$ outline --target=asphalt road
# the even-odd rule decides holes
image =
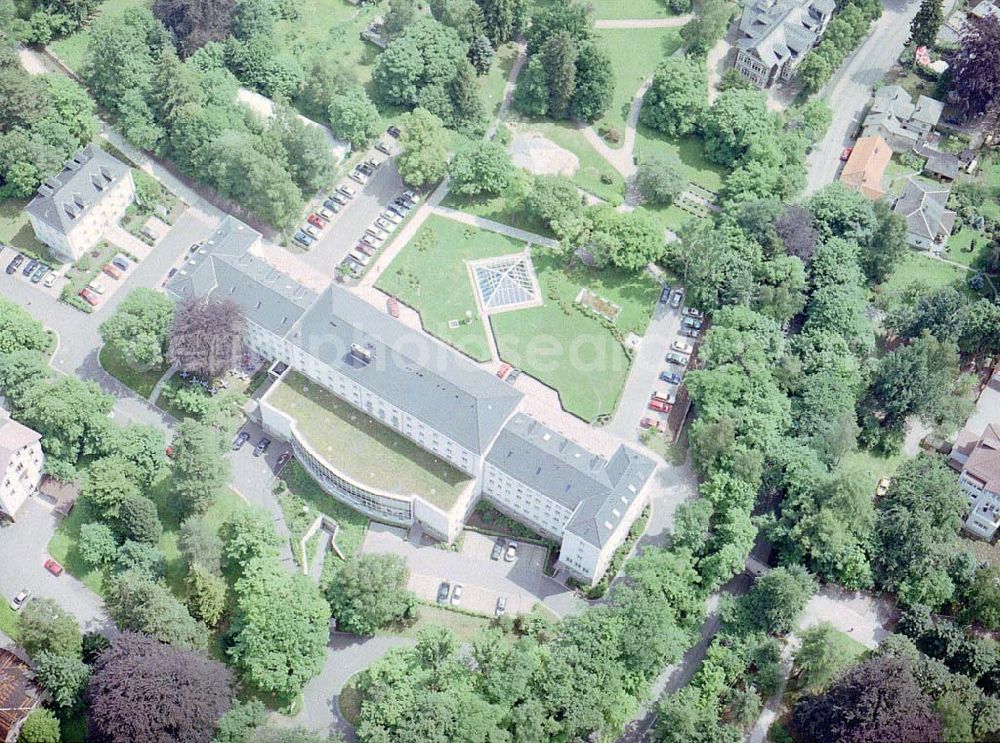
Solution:
[[[817,96],[826,101],[832,111],[833,119],[825,137],[815,146],[807,159],[808,174],[805,194],[811,194],[836,179],[842,150],[853,142],[853,136],[872,93],[875,83],[882,79],[897,60],[909,35],[909,25],[920,4],[918,0],[883,0],[884,11],[866,40],[845,63]]]
[[[82,583],[67,572],[57,577],[45,570],[43,563],[49,556],[46,547],[57,529],[58,517],[34,498],[29,498],[18,514],[17,522],[0,527],[0,564],[4,565],[0,573],[0,600],[7,602],[22,589],[30,590],[34,598],[52,598],[76,617],[84,631],[98,631],[112,636],[117,631],[105,612],[101,598]]]

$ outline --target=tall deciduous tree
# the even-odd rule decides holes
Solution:
[[[640,161],[636,176],[636,185],[643,197],[650,203],[669,206],[684,189],[688,181],[681,162],[676,156],[655,154]]]
[[[981,18],[970,17],[963,28],[959,49],[951,58],[952,87],[950,93],[966,117],[973,117],[982,113],[1000,99],[1000,20],[992,16]]]
[[[353,84],[331,96],[328,111],[331,127],[336,135],[348,140],[355,147],[362,147],[372,140],[381,130],[379,113],[362,86]]]
[[[527,0],[476,0],[483,12],[484,28],[487,35],[495,47],[512,40],[516,34],[524,25],[527,18]]]
[[[156,0],[153,4],[153,13],[164,25],[174,33],[186,54],[190,54],[211,41],[223,41],[230,32],[235,4],[235,0]]]
[[[64,655],[42,650],[33,660],[36,676],[44,689],[48,691],[57,707],[68,710],[77,707],[81,701],[90,673],[90,668],[78,656]]]
[[[50,343],[48,335],[41,324],[36,320],[21,306],[5,299],[0,297],[0,354],[7,354],[22,350],[44,351]]]
[[[186,418],[179,426],[172,444],[174,448],[173,473],[173,490],[178,507],[183,515],[202,513],[210,507],[219,496],[229,478],[229,461],[222,456],[223,442],[220,434],[205,424]]]
[[[38,598],[28,603],[22,610],[17,619],[17,632],[18,642],[32,658],[43,652],[80,658],[82,640],[79,625],[75,618],[52,599]]]
[[[120,628],[144,633],[157,640],[188,648],[201,648],[205,646],[207,638],[205,627],[193,619],[184,606],[160,583],[138,570],[130,569],[116,577],[107,588],[106,602],[110,614]]]
[[[671,136],[685,136],[694,130],[708,105],[708,81],[705,63],[698,58],[685,56],[679,57],[671,56],[661,62],[654,74],[652,82],[643,100],[640,117],[643,124]]]
[[[314,581],[303,575],[289,575],[276,560],[257,559],[243,568],[243,576],[235,583],[236,608],[232,625],[233,646],[227,651],[246,682],[263,691],[290,698],[298,693],[307,681],[316,675],[322,668],[330,630],[330,608]]]
[[[237,366],[242,349],[242,340],[246,321],[238,305],[231,301],[206,298],[189,299],[178,307],[170,331],[168,360],[184,370],[214,379]]]
[[[504,192],[509,186],[514,173],[510,156],[502,145],[495,142],[482,142],[457,152],[449,165],[452,189],[463,195],[476,196],[482,194],[496,195]]]
[[[109,743],[132,743],[136,741],[190,741],[194,743],[207,743],[212,740],[218,720],[229,708],[233,694],[233,674],[222,664],[198,652],[180,649],[137,633],[124,632],[97,658],[87,690],[88,716],[91,736]]]
[[[448,159],[443,124],[439,118],[425,109],[418,108],[402,118],[400,126],[402,132],[401,141],[403,150],[398,159],[399,172],[405,182],[416,187],[427,186],[440,180],[446,173]]]
[[[406,589],[408,574],[405,562],[397,555],[365,554],[342,567],[336,573],[327,590],[327,596],[338,627],[354,634],[369,635],[389,623],[403,618],[414,610],[415,600],[413,594]]]

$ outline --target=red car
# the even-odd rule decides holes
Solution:
[[[84,288],[79,294],[79,296],[92,306],[96,306],[99,300],[97,296],[88,289]]]
[[[665,413],[670,411],[671,405],[664,400],[655,398],[650,401],[649,406],[650,409],[656,411]]]
[[[842,152],[841,157],[840,155],[840,160],[846,162],[850,157],[853,151],[853,147],[845,147]]]
[[[398,318],[400,313],[399,310],[399,306],[398,301],[393,297],[387,298],[387,310],[391,317]]]
[[[320,217],[314,213],[308,216],[307,221],[311,224],[319,229],[323,229],[326,225],[326,222]]]
[[[165,449],[166,457],[167,455],[170,459],[174,457],[174,449],[171,445],[167,445]]]
[[[45,569],[55,576],[60,576],[64,569],[58,562],[53,559],[49,558],[44,563]]]
[[[502,380],[508,374],[512,367],[509,363],[503,363],[497,372],[497,377]]]
[[[666,426],[664,422],[650,417],[645,417],[641,420],[640,424],[642,428],[652,428],[662,433],[666,433]]]

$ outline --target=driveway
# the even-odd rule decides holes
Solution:
[[[276,530],[282,541],[280,549],[281,563],[292,572],[298,572],[299,568],[294,561],[289,542],[290,534],[284,519],[281,508],[272,490],[277,471],[277,461],[282,454],[291,451],[289,444],[272,439],[272,443],[263,456],[253,457],[253,448],[265,434],[259,425],[248,420],[240,430],[250,433],[250,438],[239,451],[228,450],[227,456],[231,467],[230,485],[249,503],[264,510],[272,515]]]
[[[346,177],[341,181],[356,191],[355,197],[339,212],[322,232],[320,238],[310,248],[299,255],[302,261],[332,278],[335,274],[337,266],[357,244],[365,231],[380,214],[382,210],[406,189],[400,177],[394,157],[385,160],[363,186]]]
[[[105,612],[102,599],[85,585],[67,572],[56,578],[43,568],[43,563],[48,557],[47,546],[58,525],[58,517],[46,506],[34,498],[29,498],[19,512],[17,522],[0,527],[0,563],[4,566],[0,573],[0,592],[4,601],[8,601],[20,590],[26,588],[30,590],[34,598],[52,598],[77,618],[83,631],[98,631],[112,636],[117,631]]]
[[[816,96],[831,103],[833,119],[825,137],[815,145],[807,160],[808,172],[805,194],[814,193],[835,179],[840,165],[839,157],[844,147],[852,143],[853,135],[861,120],[863,110],[868,103],[875,83],[881,80],[898,59],[909,36],[909,25],[919,6],[918,0],[883,0],[884,11],[869,36]]]
[[[673,309],[667,304],[658,303],[654,309],[651,320],[632,362],[627,380],[612,422],[606,427],[610,432],[628,441],[640,441],[640,420],[644,417],[654,417],[666,423],[667,415],[650,410],[648,406],[652,393],[657,391],[664,395],[667,391],[676,392],[676,387],[659,380],[658,376],[663,370],[679,371],[679,367],[669,366],[664,360],[672,341],[680,338],[679,332],[682,317],[680,308]]]
[[[492,560],[490,555],[496,538],[468,530],[464,531],[460,551],[454,552],[437,546],[431,540],[424,538],[417,545],[407,538],[404,530],[372,522],[361,548],[368,553],[390,553],[404,557],[410,570],[409,586],[421,600],[434,602],[442,580],[463,585],[461,607],[492,616],[499,596],[506,597],[508,614],[528,613],[536,603],[541,602],[558,615],[577,612],[584,607],[572,592],[543,573],[545,550],[537,545],[519,542],[516,561]]]
[[[289,724],[304,726],[312,730],[327,731],[338,728],[350,740],[354,740],[354,729],[340,716],[339,695],[344,685],[353,675],[367,668],[380,659],[393,648],[414,646],[415,639],[388,636],[362,637],[334,632],[329,641],[323,670],[307,684],[303,691],[303,702],[302,709],[297,716],[289,720]],[[281,723],[288,719],[282,718]]]

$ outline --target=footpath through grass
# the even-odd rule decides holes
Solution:
[[[111,16],[118,15],[130,8],[148,6],[149,2],[145,0],[104,0],[98,5],[94,16],[87,25],[65,38],[53,42],[48,45],[50,50],[75,72],[82,73],[84,59],[90,36],[90,27],[96,18],[106,15]]]

